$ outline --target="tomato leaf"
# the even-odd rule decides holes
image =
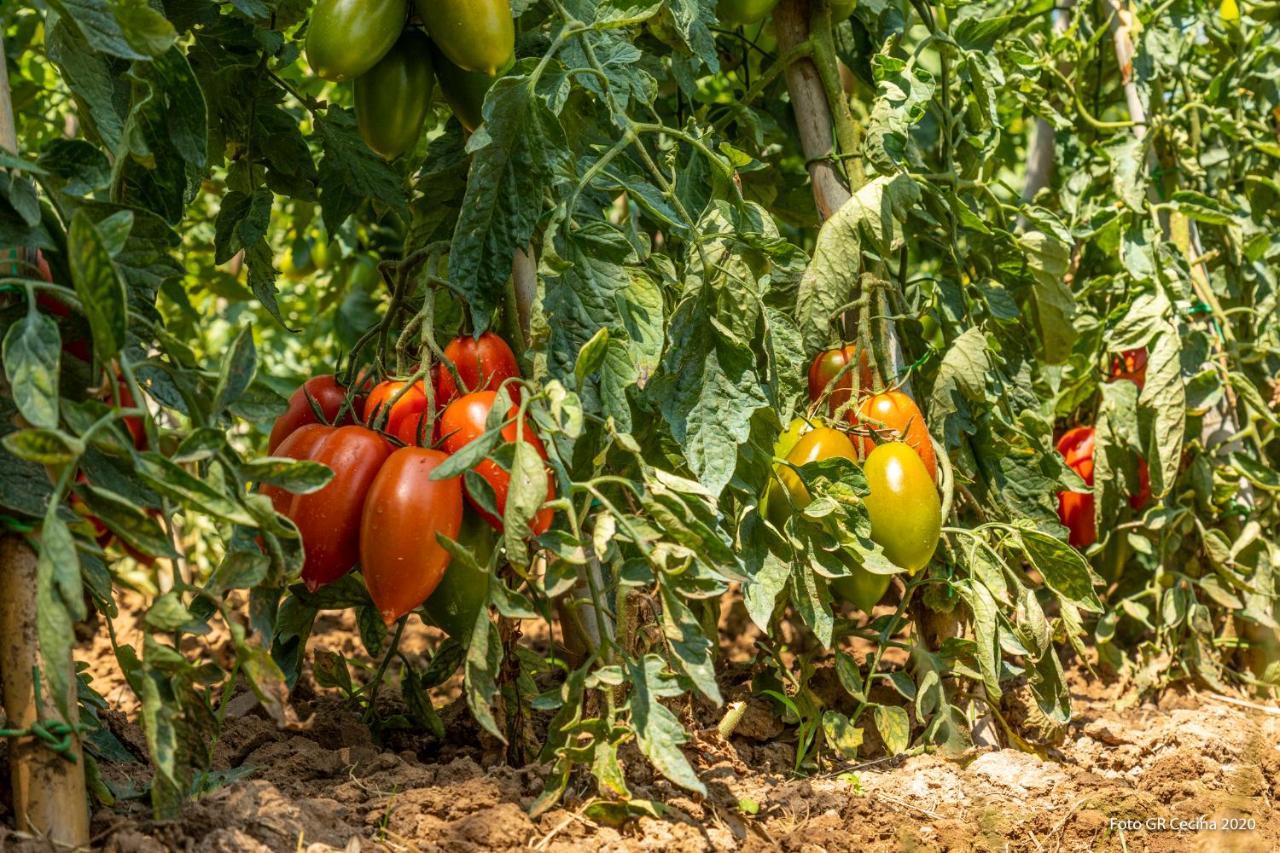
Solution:
[[[59,409],[59,374],[61,343],[58,325],[52,319],[39,312],[29,311],[22,319],[10,326],[3,339],[3,363],[15,404],[24,418],[35,427],[55,429],[58,423]]]
[[[127,322],[127,313],[125,285],[97,227],[82,210],[77,210],[72,218],[68,239],[72,279],[92,332],[95,356],[101,362],[105,363],[116,357],[124,346]]]

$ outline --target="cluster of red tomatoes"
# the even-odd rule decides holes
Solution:
[[[808,506],[812,499],[793,467],[830,458],[844,458],[861,464],[870,492],[865,501],[871,523],[871,536],[892,563],[914,574],[930,562],[941,535],[941,504],[937,487],[937,457],[923,414],[909,395],[893,388],[854,400],[854,369],[861,389],[873,388],[873,376],[864,354],[861,358],[855,346],[848,345],[818,353],[808,372],[810,402],[820,409],[824,401],[828,419],[835,419],[840,427],[820,425],[808,418],[795,418],[775,446],[775,478],[765,496],[764,513],[781,530],[791,512]],[[833,582],[834,592],[867,612],[883,597],[891,577],[858,568],[851,576]]]
[[[454,368],[436,364],[431,376],[436,411],[429,410],[425,379],[411,385],[397,379],[345,389],[330,375],[314,376],[293,394],[286,412],[275,422],[268,444],[272,455],[321,463],[335,472],[332,480],[317,492],[296,495],[275,487],[264,487],[277,511],[290,518],[300,531],[304,552],[303,582],[312,590],[337,580],[359,564],[371,598],[388,625],[423,604],[438,589],[450,563],[450,555],[437,538],[438,534],[457,541],[464,523],[465,503],[495,530],[501,530],[511,475],[492,459],[481,460],[470,469],[487,485],[490,495],[474,495],[458,476],[433,480],[430,475],[447,458],[483,434],[503,383],[521,376],[514,354],[502,338],[488,332],[475,339],[465,335],[450,342],[443,353]],[[527,421],[518,429],[519,408],[513,404],[500,434],[506,442],[526,441],[546,460],[545,448]],[[550,527],[552,511],[544,506],[530,524],[534,535]],[[547,498],[554,496],[553,478],[547,471]],[[508,384],[506,393],[518,402],[518,388]]]
[[[1058,497],[1060,521],[1069,528],[1069,542],[1073,547],[1086,548],[1097,541],[1097,531],[1093,493],[1061,492]],[[1094,483],[1094,454],[1096,434],[1093,426],[1078,426],[1064,432],[1058,439],[1056,447],[1067,463],[1091,488]],[[1113,358],[1109,374],[1111,381],[1127,380],[1135,383],[1141,391],[1145,383],[1148,354],[1146,349],[1127,350]],[[1130,496],[1130,506],[1137,510],[1145,506],[1151,498],[1148,467],[1145,460],[1139,460],[1139,492]]]

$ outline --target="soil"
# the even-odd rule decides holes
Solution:
[[[452,682],[432,692],[448,732],[443,742],[426,735],[397,735],[381,745],[334,691],[319,690],[306,672],[293,701],[306,726],[284,731],[246,702],[237,703],[216,746],[216,767],[232,780],[187,805],[179,821],[152,823],[145,796],[97,807],[93,816],[94,845],[108,851],[545,850],[768,850],[1249,851],[1280,850],[1280,712],[1195,692],[1168,692],[1144,704],[1078,665],[1071,671],[1074,717],[1061,744],[1040,755],[1009,749],[975,749],[954,758],[931,753],[892,758],[872,753],[864,762],[805,777],[793,774],[794,737],[763,704],[751,703],[729,742],[698,718],[687,753],[710,790],[707,798],[691,796],[651,773],[639,756],[622,751],[634,797],[655,801],[655,813],[616,826],[597,824],[583,813],[593,791],[587,783],[570,786],[562,806],[532,820],[528,808],[541,791],[544,767],[505,767],[495,743],[480,734]],[[145,754],[136,703],[102,637],[80,647],[96,688],[112,704],[105,721],[139,757]],[[363,652],[350,616],[326,613],[317,625],[311,644],[359,659]],[[141,758],[137,764],[104,764],[103,774],[117,790],[143,790],[151,771]],[[128,597],[114,626],[121,642],[136,641],[141,601]],[[413,621],[403,641],[412,659],[438,644],[439,634]],[[45,850],[46,844],[8,832],[0,837],[0,850]],[[392,678],[378,700],[392,710],[400,701]],[[731,658],[742,656],[741,634],[724,649]]]

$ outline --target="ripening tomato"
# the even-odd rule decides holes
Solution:
[[[1097,541],[1097,532],[1093,492],[1084,493],[1063,491],[1058,494],[1060,520],[1069,530],[1069,544],[1078,548],[1086,548]],[[1093,427],[1080,426],[1066,431],[1059,439],[1056,446],[1069,467],[1077,473],[1090,488],[1094,485],[1094,458],[1096,435]],[[1151,497],[1148,465],[1140,458],[1138,471],[1139,479],[1139,491],[1129,498],[1130,506],[1137,511],[1145,506]]]
[[[313,590],[338,579],[351,570],[359,557],[361,522],[366,495],[383,465],[391,454],[391,447],[380,434],[361,426],[349,425],[334,429],[315,445],[309,458],[330,468],[334,473],[333,479],[323,488],[313,493],[293,496],[286,514],[300,531],[305,556],[302,577],[309,590]]]
[[[785,458],[790,465],[779,464],[775,470],[776,480],[771,484],[766,500],[768,517],[775,527],[781,530],[792,510],[801,510],[811,502],[811,497],[800,477],[791,466],[799,467],[810,462],[839,457],[857,461],[853,444],[845,433],[826,427],[817,427],[803,434],[789,451]]]
[[[397,450],[388,457],[367,491],[359,528],[359,556],[366,585],[373,602],[388,625],[419,606],[436,590],[450,563],[451,556],[436,539],[437,532],[456,539],[463,519],[462,487],[458,477],[432,481],[431,472],[448,457],[440,451],[415,447],[405,447]]]
[[[932,558],[940,539],[942,522],[940,500],[935,483],[915,450],[903,442],[890,442],[877,446],[866,459],[863,468],[869,488],[866,504],[871,522],[871,538],[881,546],[889,560],[913,574],[926,566]]]
[[[464,387],[460,390],[452,372],[443,364],[436,366],[437,405],[443,407],[464,393],[476,391],[497,391],[504,381],[521,375],[515,355],[505,340],[491,332],[485,332],[477,339],[467,335],[456,337],[447,344],[444,350],[445,357],[453,363]],[[511,385],[507,389],[513,403],[519,403],[519,386]]]
[[[495,75],[512,61],[514,55],[515,33],[509,0],[415,0],[416,8],[432,40],[452,63],[464,70]]]
[[[428,40],[420,31],[407,28],[395,45],[375,66],[354,81],[354,101],[359,132],[368,146],[386,160],[393,160],[415,147],[430,108],[434,79]]]
[[[1138,348],[1124,351],[1111,359],[1110,381],[1125,380],[1133,381],[1140,391],[1144,387],[1149,356],[1147,348]]]
[[[896,440],[902,440],[916,451],[932,479],[936,480],[937,472],[936,454],[922,412],[911,397],[897,389],[868,397],[858,406],[856,418],[851,411],[849,418],[851,424],[874,430],[881,436]],[[876,446],[876,442],[871,436],[859,436],[863,456],[869,456]]]
[[[465,514],[460,529],[454,538],[456,542],[470,553],[474,560],[477,568],[472,568],[459,561],[452,561],[436,589],[421,607],[426,622],[441,628],[464,644],[468,644],[477,616],[487,603],[489,575],[487,568],[497,541],[494,532],[485,522],[472,514]]]
[[[365,402],[366,422],[370,425],[398,438],[406,444],[417,444],[417,435],[419,424],[427,409],[427,399],[425,382],[420,380],[401,394],[401,390],[405,388],[407,382],[400,380],[387,380],[376,386]]]
[[[360,415],[359,398],[355,399],[347,406],[347,390],[337,382],[333,375],[326,374],[310,378],[291,395],[286,412],[275,421],[268,441],[268,452],[273,453],[290,433],[307,424],[318,423],[312,403],[319,409],[326,422],[341,425],[353,423]]]
[[[452,62],[433,45],[432,52],[433,65],[441,93],[457,119],[467,132],[473,132],[483,121],[483,106],[486,96],[494,81],[507,73],[514,64],[514,59],[501,69],[495,77],[483,72],[466,71]]]
[[[337,429],[335,427],[315,423],[303,425],[284,439],[271,455],[297,460],[309,460],[321,442]],[[295,494],[277,486],[265,485],[261,489],[261,493],[269,497],[276,512],[288,515]]]
[[[305,44],[307,59],[316,75],[326,80],[339,82],[358,77],[368,71],[382,59],[397,41],[405,25],[408,9],[408,0],[318,0],[312,11]]]
[[[733,26],[743,26],[755,24],[764,19],[774,8],[780,0],[719,0],[716,10],[717,16],[722,23]]]
[[[453,402],[443,411],[439,424],[439,428],[445,450],[452,455],[484,433],[487,417],[496,401],[497,393],[490,391],[481,391],[465,395]],[[488,483],[494,493],[498,517],[483,509],[468,491],[467,498],[486,521],[500,532],[503,528],[502,515],[505,509],[510,480],[510,474],[492,460],[484,459],[472,469]],[[530,522],[533,535],[539,535],[550,527],[554,511],[544,506]],[[545,448],[527,420],[523,426],[523,441],[530,443],[542,458],[546,459]],[[502,438],[509,442],[517,439],[517,425],[513,422],[507,424],[501,431]],[[547,470],[547,500],[554,498],[554,482],[551,472]],[[513,418],[519,410],[513,405],[507,417]]]
[[[808,376],[809,401],[818,402],[836,377],[853,359],[858,358],[859,388],[870,390],[873,378],[865,355],[859,357],[857,348],[851,344],[839,348],[823,351],[816,356],[809,369]],[[827,398],[829,413],[833,414],[850,400],[853,392],[853,368],[848,368],[831,389]]]

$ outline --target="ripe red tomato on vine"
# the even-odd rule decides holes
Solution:
[[[496,403],[497,394],[492,391],[482,391],[463,396],[449,405],[442,414],[439,427],[444,449],[450,454],[455,453],[486,432],[487,415]],[[482,507],[475,497],[468,491],[467,496],[473,507],[494,528],[501,531],[510,482],[510,474],[490,458],[476,464],[473,470],[488,483],[494,494],[497,516]],[[537,536],[549,529],[554,514],[550,508],[542,507],[531,522],[532,533]],[[522,431],[523,440],[531,445],[544,461],[547,457],[545,448],[526,419]],[[513,421],[501,429],[502,440],[513,442],[517,440],[517,424]],[[554,480],[548,469],[546,500],[554,498]],[[507,418],[517,417],[518,407],[512,405]]]

